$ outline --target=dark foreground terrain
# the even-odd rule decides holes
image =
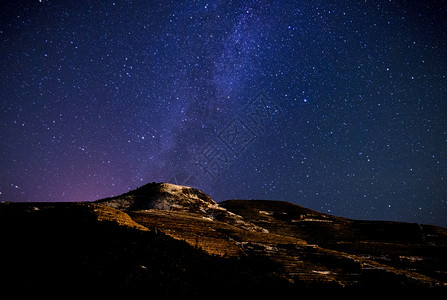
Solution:
[[[0,260],[2,278],[1,289],[78,291],[113,290],[149,291],[167,295],[192,295],[240,294],[255,295],[296,293],[305,288],[360,289],[404,289],[413,288],[445,291],[447,287],[447,229],[436,226],[395,222],[350,220],[317,212],[288,202],[252,200],[231,200],[218,204],[199,190],[177,185],[152,183],[123,195],[90,203],[0,203],[0,235],[1,239]]]

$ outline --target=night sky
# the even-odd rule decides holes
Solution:
[[[2,1],[0,9],[0,201],[89,201],[123,193],[149,182],[169,182],[198,187],[217,201],[235,198],[285,200],[327,213],[358,219],[398,220],[447,226],[447,3],[443,1],[356,1],[352,0],[310,1],[33,1]]]

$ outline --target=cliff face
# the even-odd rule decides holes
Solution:
[[[37,270],[54,268],[55,280],[71,288],[70,281],[82,281],[85,286],[92,287],[91,282],[100,282],[102,286],[111,285],[126,289],[151,288],[167,293],[174,291],[204,293],[204,289],[196,286],[196,282],[207,282],[209,290],[228,285],[250,287],[251,291],[291,291],[304,287],[374,288],[378,286],[399,287],[447,288],[447,230],[440,227],[409,223],[350,220],[318,212],[288,202],[259,200],[231,200],[218,204],[200,190],[178,185],[152,183],[122,195],[89,203],[0,203],[0,231],[3,241],[0,256],[6,274],[10,274],[10,285],[17,281],[31,287],[42,284]],[[70,280],[63,281],[64,275]]]

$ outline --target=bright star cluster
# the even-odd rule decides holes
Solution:
[[[218,201],[234,198],[285,200],[327,213],[358,219],[383,219],[433,224],[447,226],[447,5],[442,1],[353,1],[70,1],[60,0],[10,1],[2,1],[0,12],[0,201],[89,201],[123,193],[149,182],[167,181],[198,187]]]

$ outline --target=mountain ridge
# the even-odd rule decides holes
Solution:
[[[164,211],[181,211],[199,214],[206,218],[213,220],[224,221],[232,224],[236,226],[253,230],[262,231],[263,229],[244,220],[244,219],[220,206],[206,194],[198,189],[185,186],[167,183],[157,183],[153,182],[118,196],[98,200],[93,203],[105,205],[125,212],[131,211],[135,212],[156,209]]]
[[[117,208],[124,211],[127,210],[136,210],[153,209],[151,208],[166,210],[179,210],[183,209],[196,210],[206,206],[216,206],[217,204],[207,195],[198,189],[192,188],[185,186],[166,183],[158,183],[152,182],[136,189],[117,196],[107,198],[94,201],[96,203],[104,204],[111,207]]]
[[[100,278],[108,277],[100,270],[109,269],[113,260],[120,265],[119,284],[126,289],[132,286],[186,284],[185,289],[194,292],[196,287],[187,279],[176,279],[177,274],[190,274],[191,279],[198,276],[192,266],[186,267],[193,258],[209,260],[222,259],[228,268],[225,274],[242,278],[256,290],[262,287],[257,281],[272,280],[280,287],[290,291],[303,287],[334,288],[373,288],[379,286],[394,288],[410,287],[443,289],[447,288],[447,229],[437,226],[403,222],[355,220],[327,214],[285,201],[233,199],[217,203],[199,189],[166,183],[150,183],[121,195],[90,202],[64,203],[0,203],[0,230],[6,233],[7,254],[0,257],[22,259],[14,253],[23,253],[15,245],[22,245],[20,249],[30,247],[25,240],[16,241],[15,236],[30,236],[37,244],[39,235],[52,244],[60,238],[75,239],[83,246],[82,236],[89,236],[98,230],[107,237],[98,242],[92,237],[94,248],[80,253],[72,253],[73,258],[93,270],[89,271],[77,266],[71,266],[76,271],[89,272]],[[137,242],[149,246],[154,238],[162,240],[156,251],[160,257],[151,258],[151,267],[144,251],[135,255],[130,262],[125,253]],[[172,278],[155,279],[157,272],[172,272]],[[163,244],[178,243],[178,251],[163,249]],[[174,269],[155,263],[152,259],[171,263]],[[125,279],[122,274],[133,274],[133,279]],[[205,273],[215,274],[204,265]],[[135,238],[142,234],[148,238]],[[153,281],[147,281],[149,273]],[[170,252],[169,258],[163,255]]]

